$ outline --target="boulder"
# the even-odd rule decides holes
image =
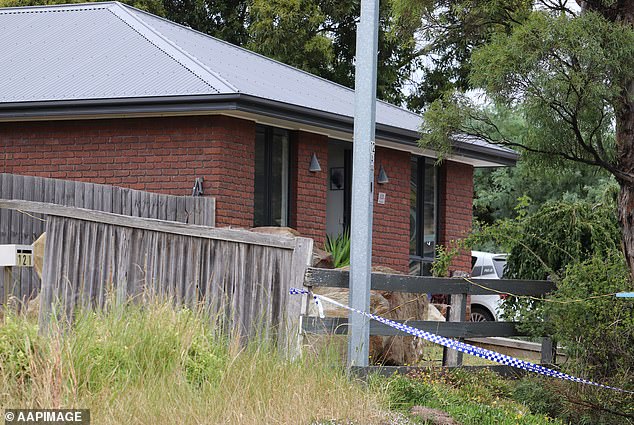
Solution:
[[[42,277],[43,265],[45,249],[46,241],[46,231],[33,243],[33,254],[34,268],[41,281]]]
[[[328,252],[324,250],[314,247],[313,250],[312,267],[321,268],[331,269],[334,267],[332,255]]]
[[[411,321],[416,320],[428,320],[430,312],[428,299],[426,294],[418,294],[384,291],[371,291],[370,300],[370,312],[390,319]],[[424,343],[419,339],[412,337],[391,336],[389,337],[371,336],[369,349],[372,363],[386,365],[410,365],[418,363],[422,356]],[[329,297],[343,304],[348,304],[349,289],[336,288],[316,288],[314,293]],[[324,312],[327,317],[348,317],[348,310],[324,303]],[[371,271],[379,273],[402,274],[386,266],[374,266]],[[317,315],[317,310],[312,302],[309,315]],[[432,317],[438,318],[437,310],[433,309]],[[349,267],[345,267],[340,270],[349,270]]]
[[[289,237],[296,237],[301,236],[299,232],[293,228],[287,227],[265,226],[261,227],[255,227],[248,230],[259,233],[263,233]]]

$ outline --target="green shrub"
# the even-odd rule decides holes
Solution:
[[[526,323],[519,328],[538,337],[550,332],[566,350],[569,361],[561,366],[565,372],[618,387],[633,388],[631,373],[634,367],[634,302],[618,300],[611,293],[630,290],[633,286],[620,246],[620,235],[613,201],[609,200],[599,204],[576,200],[546,203],[533,213],[522,213],[516,218],[485,229],[473,237],[474,241],[488,238],[504,242],[509,253],[506,278],[542,279],[549,275],[556,284],[556,290],[543,301],[509,297],[504,305],[507,318],[519,317]],[[543,410],[554,399],[562,398],[561,409],[549,412],[573,423],[631,423],[631,420],[609,411],[632,414],[634,399],[621,393],[565,382],[551,382],[547,387],[525,387],[516,394],[538,410]],[[555,394],[550,388],[558,388]]]
[[[335,238],[329,235],[326,237],[325,250],[331,254],[333,259],[333,264],[335,268],[345,267],[350,265],[350,243],[351,243],[349,230],[347,229]]]
[[[603,257],[595,256],[586,261],[571,265],[567,268],[563,279],[559,282],[550,302],[544,307],[553,327],[555,337],[564,344],[571,357],[571,366],[593,379],[605,379],[625,370],[634,370],[634,301],[619,300],[606,294],[610,294],[631,288],[629,273],[623,255],[619,252],[612,252]],[[580,303],[574,300],[585,300]]]
[[[529,407],[532,412],[539,413],[553,417],[560,417],[564,412],[564,399],[562,395],[552,391],[553,385],[546,386],[547,383],[552,384],[552,380],[545,381],[544,379],[533,376],[528,376],[519,380],[513,390],[513,398]]]

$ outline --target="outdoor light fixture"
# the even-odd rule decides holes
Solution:
[[[379,184],[385,184],[389,182],[389,179],[384,169],[383,165],[381,165],[380,168],[377,180],[378,185]]]
[[[317,172],[321,171],[321,168],[319,162],[315,153],[313,153],[312,156],[309,168],[310,173],[311,172]]]
[[[203,182],[204,180],[201,176],[200,178],[196,178],[195,181],[192,192],[192,196],[195,197],[203,196],[204,192],[203,187]]]

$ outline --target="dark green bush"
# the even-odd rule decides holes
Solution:
[[[619,371],[634,370],[634,301],[618,300],[610,294],[631,288],[630,276],[623,255],[619,252],[610,252],[604,257],[595,256],[583,262],[569,265],[562,280],[558,283],[556,291],[544,307],[553,327],[555,337],[565,345],[570,355],[571,361],[569,366],[594,379],[602,379],[617,375]],[[580,302],[574,300],[586,300]]]
[[[536,336],[542,336],[546,333],[551,333],[568,354],[568,362],[560,366],[564,371],[577,376],[632,390],[634,386],[631,378],[634,367],[634,302],[619,300],[612,295],[616,292],[630,290],[634,287],[620,247],[620,234],[613,201],[608,201],[599,204],[576,200],[547,203],[531,214],[520,213],[517,218],[486,228],[471,239],[486,238],[503,243],[510,254],[505,277],[527,279],[543,279],[549,276],[556,283],[556,290],[543,301],[511,297],[505,303],[505,313],[508,318],[518,318],[530,324],[520,327]],[[633,423],[634,418],[613,413],[632,414],[633,398],[622,393],[565,382],[551,381],[547,386],[538,386],[534,383],[519,387],[515,395],[533,408],[543,412],[551,405],[549,412],[572,423],[605,424]],[[560,409],[553,409],[552,402],[560,398],[566,402],[559,403]]]
[[[519,380],[513,390],[513,398],[529,407],[532,412],[539,413],[553,417],[560,417],[564,411],[564,401],[562,396],[552,390],[553,386],[547,388],[546,383],[552,384],[552,381],[546,381],[545,378],[540,378],[532,376],[528,376]]]

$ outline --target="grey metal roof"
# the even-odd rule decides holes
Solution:
[[[0,50],[1,54],[0,79],[0,101],[5,102],[148,96],[164,95],[218,93],[220,89],[209,84],[192,72],[172,55],[153,43],[111,11],[116,8],[123,9],[120,5],[108,4],[96,4],[91,7],[65,8],[29,8],[0,10]]]
[[[72,106],[74,101],[97,103],[106,100],[146,101],[151,98],[186,99],[197,96],[212,102],[217,99],[225,101],[229,96],[254,103],[271,102],[277,109],[298,111],[304,115],[324,116],[329,119],[340,119],[347,124],[354,112],[354,91],[342,86],[172,22],[117,2],[73,5],[0,8],[0,96],[0,109],[17,111],[25,105],[50,106],[52,102]],[[404,109],[379,101],[377,105],[377,127],[392,129],[397,138],[402,136],[409,142],[417,138],[422,117]],[[509,154],[495,145],[477,147],[505,157]],[[469,143],[461,143],[470,152]]]
[[[145,12],[133,9],[133,13],[217,73],[220,77],[229,82],[242,93],[314,109],[327,111],[346,116],[352,116],[354,112],[354,91],[348,88],[228,43],[173,23]],[[400,128],[417,131],[422,121],[420,116],[401,108],[379,101],[377,105],[377,122]]]

